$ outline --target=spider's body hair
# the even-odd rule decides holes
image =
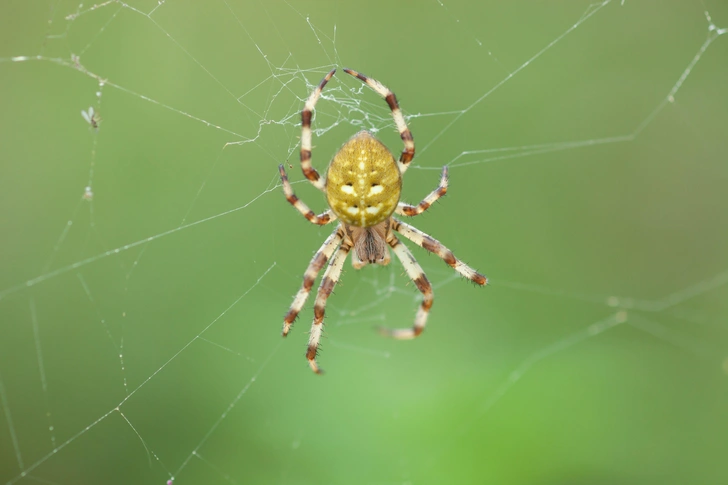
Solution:
[[[367,131],[360,131],[347,141],[334,157],[329,166],[326,178],[326,192],[329,205],[334,214],[346,224],[365,228],[375,226],[387,220],[396,209],[400,198],[402,181],[400,171],[392,154],[387,147]]]

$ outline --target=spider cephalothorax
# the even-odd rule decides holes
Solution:
[[[316,187],[325,192],[330,209],[317,215],[294,194],[282,164],[278,167],[287,200],[313,224],[324,225],[338,218],[342,221],[312,259],[304,275],[303,284],[284,319],[283,336],[287,335],[294,321],[308,298],[318,273],[328,263],[316,297],[313,322],[306,356],[313,372],[322,373],[315,360],[322,331],[326,300],[337,284],[346,256],[353,248],[352,263],[356,270],[368,264],[387,265],[390,261],[390,247],[424,297],[411,328],[380,330],[385,335],[400,339],[410,339],[422,334],[433,299],[432,288],[426,276],[407,247],[395,236],[396,232],[439,257],[461,274],[479,285],[485,285],[488,279],[457,259],[452,252],[435,239],[413,227],[394,218],[392,214],[415,216],[426,210],[447,191],[447,167],[443,168],[439,186],[416,206],[399,202],[403,175],[414,156],[415,148],[413,139],[393,93],[379,82],[349,69],[343,70],[364,82],[387,101],[404,145],[398,162],[384,145],[366,130],[357,133],[343,145],[331,161],[324,181],[311,165],[311,120],[314,107],[324,87],[334,74],[335,69],[328,73],[310,95],[302,112],[301,163],[304,175]]]
[[[359,269],[367,264],[374,264],[387,265],[390,261],[390,257],[387,242],[387,236],[390,231],[390,220],[388,219],[371,227],[360,227],[353,225],[343,224],[343,228],[345,233],[353,243],[354,252],[352,258],[352,263],[355,269]]]

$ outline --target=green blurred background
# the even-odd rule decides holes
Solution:
[[[0,4],[0,235],[0,482],[67,484],[225,484],[440,484],[444,483],[555,484],[728,483],[728,327],[728,37],[709,30],[706,9],[718,27],[728,27],[728,6],[718,0],[610,3],[509,1],[349,2],[132,1],[93,8],[69,1],[15,1]],[[373,325],[409,326],[419,297],[398,263],[354,271],[347,262],[340,286],[329,301],[320,377],[309,372],[304,356],[311,302],[286,341],[280,338],[280,326],[310,257],[333,228],[311,226],[283,199],[275,167],[288,161],[293,182],[304,179],[297,165],[300,109],[311,88],[331,67],[351,67],[373,76],[397,92],[419,151],[405,178],[404,199],[415,203],[436,186],[441,165],[451,164],[451,190],[443,201],[413,222],[491,278],[492,286],[477,289],[419,248],[412,249],[435,286],[436,300],[425,334],[414,342],[380,339]],[[376,130],[396,154],[401,145],[384,101],[339,71],[317,108],[313,159],[321,171],[341,143],[361,127]],[[295,183],[295,191],[317,211],[325,208],[324,198],[306,183]],[[102,118],[98,132],[90,128],[79,113],[92,105]],[[670,104],[666,98],[683,74],[688,74]],[[93,199],[81,198],[90,179]]]

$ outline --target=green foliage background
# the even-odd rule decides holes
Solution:
[[[310,484],[439,484],[443,483],[570,484],[726,483],[728,296],[728,136],[728,37],[709,30],[705,9],[717,27],[728,27],[728,7],[720,1],[615,2],[481,2],[167,1],[149,15],[157,2],[135,0],[91,9],[63,1],[4,1],[0,6],[0,410],[0,483],[91,484],[233,483]],[[412,221],[492,278],[485,290],[456,278],[438,259],[413,248],[436,288],[436,301],[425,335],[412,343],[383,340],[372,325],[408,326],[418,299],[399,265],[355,271],[347,263],[341,284],[330,301],[320,378],[308,371],[303,354],[311,315],[310,302],[289,338],[281,342],[280,325],[306,265],[331,229],[311,226],[284,201],[277,179],[277,164],[289,162],[293,181],[303,180],[297,165],[299,109],[312,86],[332,67],[351,67],[377,78],[397,92],[418,144],[414,167],[405,176],[404,200],[415,202],[436,186],[440,166],[452,163],[450,193],[428,213]],[[341,143],[361,127],[374,128],[396,153],[400,145],[384,102],[340,71],[317,109],[314,163],[321,170]],[[322,196],[304,182],[295,184],[297,193],[318,211],[325,207]],[[103,119],[96,134],[78,114],[93,105]],[[81,200],[92,167],[93,201]],[[521,150],[469,153],[478,150],[533,146]],[[13,56],[42,56],[15,62]]]

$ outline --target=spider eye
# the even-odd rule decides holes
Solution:
[[[350,187],[354,185],[353,184],[352,182],[347,182],[346,185]]]

